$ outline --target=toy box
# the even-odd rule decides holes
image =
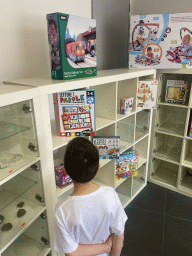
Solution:
[[[120,114],[126,115],[127,114],[133,111],[133,106],[134,98],[132,97],[128,98],[122,99],[120,101]]]
[[[129,68],[132,69],[154,68],[159,69],[171,69],[192,68],[192,13],[177,13],[175,14],[165,14],[143,15],[139,15],[131,16],[130,21],[130,34],[129,57]]]
[[[102,159],[118,159],[120,154],[120,136],[108,137],[102,137],[96,136],[94,137],[93,138],[93,143],[99,151],[99,158]]]
[[[138,170],[137,172],[138,166],[138,153],[135,151],[129,151],[121,154],[119,159],[116,163],[116,180],[118,180],[123,179],[128,177],[137,176],[138,174]]]
[[[95,90],[80,90],[78,91],[68,91],[57,93],[57,98],[58,118],[59,122],[60,136],[68,137],[81,136],[94,136],[96,131],[95,104]]]
[[[157,91],[158,81],[156,80],[152,80],[150,81],[138,81],[137,86],[137,110],[142,109],[154,109],[156,105],[156,99]]]
[[[58,185],[60,188],[64,188],[64,187],[72,182],[72,180],[69,175],[68,175],[64,169],[64,164],[60,164],[56,166],[55,167],[55,174],[57,187]]]
[[[51,65],[51,73],[53,79],[66,80],[77,78],[89,77],[97,75],[97,69],[96,46],[96,20],[84,18],[67,14],[61,13],[53,13],[47,15],[48,37],[49,47],[50,51]]]
[[[170,103],[174,103],[185,104],[186,100],[186,96],[187,88],[188,83],[181,80],[167,80],[166,90],[165,101],[166,102]]]

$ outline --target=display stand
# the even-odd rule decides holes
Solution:
[[[38,155],[35,162],[39,162],[41,170],[41,177],[45,200],[45,208],[47,213],[48,227],[48,231],[50,240],[49,247],[52,252],[52,256],[54,256],[53,245],[53,223],[54,209],[57,202],[67,197],[73,191],[73,185],[71,184],[62,189],[57,186],[55,182],[54,166],[63,162],[63,157],[68,141],[72,138],[60,137],[58,127],[55,97],[56,93],[68,90],[83,89],[95,89],[96,105],[96,136],[120,136],[120,153],[129,150],[135,150],[139,153],[138,176],[132,177],[118,181],[115,180],[115,160],[100,160],[100,168],[94,180],[97,184],[112,186],[117,192],[124,207],[130,203],[147,184],[148,164],[152,114],[153,110],[141,110],[137,111],[136,107],[137,87],[138,80],[155,79],[156,74],[156,70],[132,71],[125,69],[98,71],[98,76],[93,78],[68,81],[53,80],[49,78],[25,79],[10,82],[6,82],[6,86],[10,87],[11,90],[16,90],[12,88],[20,88],[22,94],[25,88],[31,92],[27,98],[32,100],[38,144]],[[126,97],[134,97],[134,103],[133,112],[126,115],[120,114],[120,100]],[[13,173],[11,177],[16,177],[24,172],[28,165],[25,165]],[[16,237],[7,246],[7,250],[14,250],[14,245]],[[20,241],[28,241],[22,230],[19,234]],[[20,102],[26,100],[19,96],[17,101],[13,103]],[[11,104],[13,102],[5,102],[3,106]],[[48,249],[44,248],[42,252],[48,253]],[[39,242],[34,237],[34,243]],[[26,234],[31,235],[31,230]],[[4,94],[3,99],[7,96]],[[7,84],[15,84],[13,86]],[[37,93],[33,98],[33,94]]]
[[[191,70],[184,69],[182,70],[162,70],[158,73],[159,87],[156,112],[154,110],[154,121],[152,130],[151,145],[151,157],[150,164],[149,181],[185,195],[192,197],[192,150],[191,152],[192,140],[188,136],[188,128],[190,113],[192,107],[191,84]],[[186,93],[186,100],[184,104],[172,103],[165,102],[166,86],[168,80],[182,80],[188,82],[188,85]]]

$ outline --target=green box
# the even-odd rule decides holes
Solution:
[[[51,73],[53,79],[64,80],[68,80],[72,79],[89,77],[97,75],[96,33],[96,20],[81,17],[62,13],[53,13],[47,15],[48,35],[48,39],[50,52],[51,62]]]

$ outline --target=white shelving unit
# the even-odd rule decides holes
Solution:
[[[121,153],[127,150],[136,150],[139,154],[138,176],[120,181],[115,181],[115,160],[100,160],[100,168],[94,180],[97,184],[112,186],[117,192],[124,207],[128,205],[139,192],[146,186],[147,182],[150,136],[151,130],[152,110],[136,110],[137,83],[139,79],[155,79],[156,75],[156,70],[149,70],[131,71],[127,69],[116,69],[118,70],[99,71],[97,77],[76,80],[66,81],[53,80],[49,78],[25,79],[5,82],[4,87],[10,87],[10,91],[18,89],[25,95],[24,91],[29,91],[28,98],[32,100],[37,134],[39,154],[35,160],[40,162],[45,199],[45,206],[48,217],[48,227],[50,242],[49,247],[53,256],[55,255],[53,248],[53,224],[54,208],[57,202],[63,199],[68,195],[72,193],[73,185],[69,185],[63,189],[58,188],[55,183],[54,166],[63,162],[63,156],[68,142],[71,138],[60,137],[57,119],[55,95],[58,92],[77,89],[95,89],[96,101],[96,136],[112,136],[117,135],[121,137]],[[120,99],[127,97],[134,97],[134,107],[133,112],[126,116],[120,114]],[[22,232],[18,242],[15,240],[8,244],[7,249],[11,252],[15,247],[25,242],[27,247],[28,236]],[[26,165],[12,174],[16,177],[24,172],[29,166]],[[42,256],[50,252],[47,247],[42,250]],[[18,96],[16,101],[14,103],[23,101],[24,96]],[[5,106],[13,103],[9,101],[6,101],[3,96]],[[39,244],[35,248],[42,248]],[[32,234],[31,229],[27,234]],[[38,242],[34,237],[34,243]],[[34,256],[40,254],[33,254]],[[13,97],[15,101],[16,97]]]
[[[150,170],[148,178],[152,182],[188,196],[192,198],[192,140],[187,136],[190,114],[192,107],[192,93],[191,89],[192,73],[190,69],[184,69],[182,70],[162,70],[157,73],[157,75],[159,82],[159,88],[157,98],[157,107],[154,113],[151,143],[151,151]],[[166,84],[167,80],[183,80],[188,82],[187,95],[185,104],[165,103]]]

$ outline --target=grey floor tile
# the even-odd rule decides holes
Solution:
[[[165,210],[165,214],[171,216],[179,218],[182,218],[186,220],[191,220],[192,222],[192,199],[179,193],[166,189],[166,197]]]
[[[133,256],[162,256],[163,233],[163,227],[164,217],[163,215],[137,208],[126,208],[126,212],[129,218],[126,224],[125,229],[125,233],[124,246],[122,250],[122,255]]]
[[[166,189],[162,187],[157,185],[150,182],[148,182],[147,186],[143,189],[137,197],[132,201],[128,207],[128,208],[133,207],[144,209],[150,211],[156,212],[157,213],[164,214],[165,193],[165,191]]]
[[[164,235],[164,237],[163,256],[173,256],[171,255],[178,256],[191,256],[192,254],[192,223],[191,221],[187,221],[180,219],[167,216],[165,216]]]

